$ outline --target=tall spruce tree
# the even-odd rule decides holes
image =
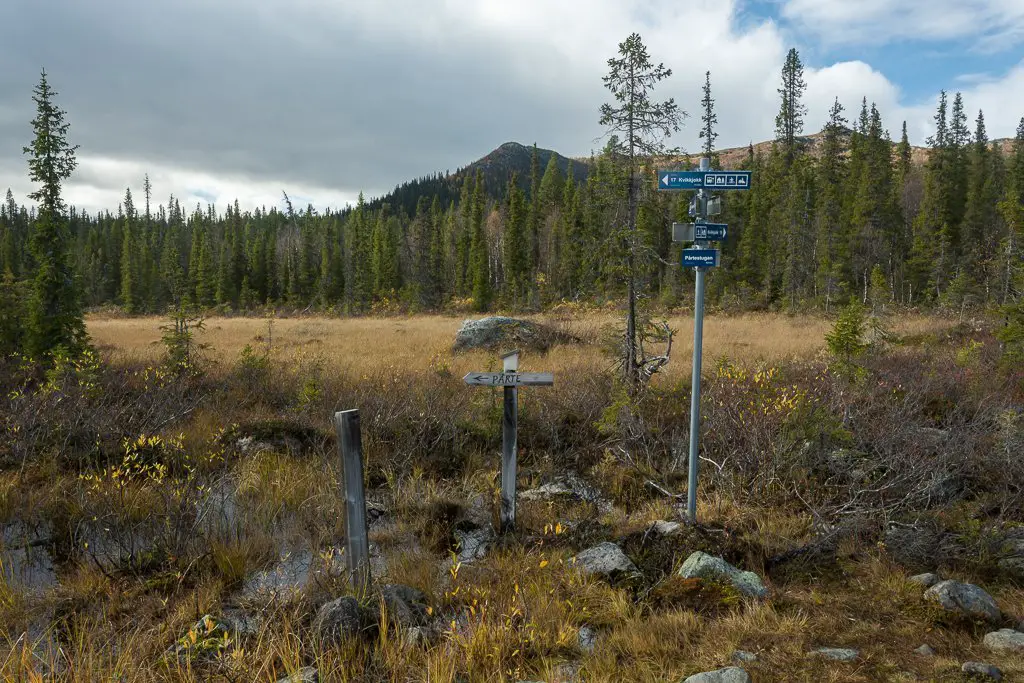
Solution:
[[[599,122],[610,133],[622,133],[625,137],[623,141],[625,220],[620,220],[616,236],[624,253],[624,276],[627,292],[627,309],[622,361],[623,375],[631,389],[640,384],[643,360],[639,341],[638,310],[639,276],[647,268],[640,262],[642,250],[637,231],[637,214],[641,184],[638,176],[640,158],[664,153],[666,139],[680,128],[684,114],[671,98],[663,102],[652,100],[652,93],[657,84],[671,76],[672,71],[660,63],[656,65],[652,62],[640,35],[634,32],[618,47],[618,56],[608,59],[609,73],[602,78],[606,88],[612,93],[615,103],[601,105]]]
[[[718,133],[715,131],[718,121],[714,108],[714,100],[711,93],[710,70],[705,73],[705,81],[702,92],[703,96],[701,101],[702,113],[701,117],[702,125],[699,136],[703,141],[703,155],[709,159],[713,157],[715,146],[714,148],[715,141],[718,137]],[[712,167],[717,166],[713,163]]]
[[[506,298],[513,307],[517,307],[523,303],[529,275],[528,251],[530,247],[528,235],[524,234],[524,224],[525,200],[518,186],[518,176],[513,172],[508,183],[508,194],[503,239],[503,254]]]
[[[22,151],[28,156],[29,178],[40,186],[28,196],[39,204],[31,235],[30,244],[36,271],[29,313],[27,342],[29,351],[40,357],[48,355],[60,348],[72,354],[82,351],[88,341],[70,256],[71,240],[65,215],[66,206],[61,193],[63,181],[69,178],[76,167],[76,145],[71,145],[67,136],[70,125],[66,120],[66,113],[56,105],[55,98],[57,94],[50,86],[44,69],[32,97],[36,107],[36,115],[32,122],[34,140]]]
[[[135,210],[130,188],[126,188],[123,204],[124,217],[123,228],[123,240],[121,254],[120,292],[121,302],[125,312],[130,314],[136,312],[139,301],[138,291],[139,265],[138,242],[135,223]]]
[[[787,163],[791,163],[797,152],[797,138],[803,130],[804,117],[808,111],[802,100],[806,85],[803,74],[804,68],[798,52],[795,48],[790,48],[782,69],[782,83],[778,90],[781,100],[780,110],[776,118],[776,138],[781,145]]]
[[[843,193],[846,180],[846,161],[845,156],[847,129],[847,121],[843,115],[844,108],[837,97],[829,112],[829,118],[824,130],[824,137],[821,157],[818,166],[817,191],[815,216],[816,224],[816,297],[824,299],[826,311],[830,309],[832,301],[838,296],[840,283],[844,280],[843,266],[846,261],[845,243],[842,239],[842,209]]]
[[[493,288],[491,280],[490,257],[487,233],[484,221],[486,199],[484,195],[484,180],[482,170],[478,169],[476,175],[471,203],[470,215],[471,225],[471,238],[469,252],[470,266],[470,277],[472,285],[472,296],[475,310],[479,312],[485,312],[489,310],[493,296]]]

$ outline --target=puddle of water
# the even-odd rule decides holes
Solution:
[[[245,581],[241,594],[243,600],[286,602],[297,598],[312,584],[341,576],[345,570],[344,557],[338,549],[330,548],[322,552],[313,553],[307,546],[283,551],[274,565],[254,573]]]
[[[49,535],[42,529],[30,527],[22,522],[17,521],[0,527],[0,565],[5,579],[11,584],[22,590],[39,594],[58,583],[53,559],[50,553]]]

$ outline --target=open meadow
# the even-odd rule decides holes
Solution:
[[[335,370],[362,372],[383,367],[420,368],[436,360],[452,364],[453,371],[466,372],[494,359],[495,354],[451,354],[452,344],[463,317],[424,315],[409,317],[324,318],[320,317],[266,318],[239,317],[207,319],[198,340],[209,345],[207,356],[221,365],[234,363],[247,344],[259,350],[268,344],[283,361],[318,355]],[[802,315],[747,314],[734,316],[708,316],[704,332],[705,358],[723,357],[746,363],[812,359],[824,350],[824,336],[832,324],[821,317]],[[168,320],[157,317],[124,318],[93,316],[86,321],[94,344],[117,360],[153,362],[164,354],[160,329]],[[596,344],[556,346],[543,361],[527,351],[524,360],[534,365],[557,369],[560,364],[592,363],[598,370],[609,365]],[[692,317],[668,317],[669,324],[676,333],[672,361],[663,373],[670,378],[690,374],[693,326]],[[583,316],[552,318],[551,323],[587,340],[595,341],[618,321],[609,314],[592,314]],[[923,316],[911,316],[894,321],[894,332],[914,335],[940,331],[951,323]],[[547,320],[542,316],[533,316],[527,319]]]
[[[461,318],[437,316],[370,318],[209,318],[189,343],[189,363],[170,363],[160,317],[92,317],[86,320],[96,354],[37,378],[15,364],[4,367],[0,485],[0,679],[25,681],[469,681],[673,681],[738,663],[757,681],[958,681],[966,660],[998,664],[1007,680],[1024,680],[1022,655],[987,643],[986,634],[1024,618],[1024,544],[1022,502],[1024,427],[1019,381],[1001,369],[991,322],[894,315],[864,353],[840,369],[825,349],[833,319],[768,314],[711,315],[706,322],[699,525],[684,523],[692,320],[678,316],[671,363],[645,389],[630,395],[617,379],[607,348],[614,340],[612,313],[531,317],[570,338],[546,351],[523,349],[522,370],[555,372],[555,386],[520,390],[519,500],[516,531],[498,535],[501,392],[462,383],[467,371],[500,369],[499,350],[452,351]],[[357,600],[345,572],[344,508],[332,414],[351,407],[361,410],[373,591]],[[993,602],[931,598],[910,577],[926,571],[981,586]],[[692,569],[697,551],[754,575]]]

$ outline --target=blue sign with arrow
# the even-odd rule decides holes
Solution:
[[[694,223],[694,240],[700,241],[701,240],[718,241],[725,240],[727,235],[727,224],[703,223]]]
[[[658,190],[694,190],[701,189],[724,190],[749,190],[751,185],[751,171],[658,171]]]
[[[681,264],[684,267],[716,267],[720,265],[720,251],[716,249],[703,249],[694,248],[690,249],[682,249]]]

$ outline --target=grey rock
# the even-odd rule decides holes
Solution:
[[[572,337],[545,325],[526,320],[500,316],[494,316],[476,320],[465,320],[456,335],[454,346],[455,351],[474,349],[507,350],[514,348],[529,348],[544,351],[558,343],[575,341]]]
[[[313,667],[304,667],[298,671],[282,678],[277,681],[277,683],[319,683],[320,679],[319,674],[317,669]]]
[[[404,636],[404,641],[407,647],[423,647],[429,644],[430,638],[427,629],[422,627],[413,627],[406,630]]]
[[[922,571],[936,566],[942,563],[946,555],[943,549],[944,535],[940,532],[934,529],[926,527],[921,528],[901,526],[895,526],[887,529],[884,535],[884,542],[886,551],[896,563],[913,570]]]
[[[1000,549],[1000,558],[997,563],[1001,571],[1015,579],[1024,580],[1024,528],[1014,527],[1004,532]]]
[[[327,603],[320,607],[313,622],[314,631],[322,638],[327,641],[337,642],[349,637],[359,635],[372,624],[372,618],[360,604],[358,600],[351,596],[343,596]]]
[[[913,576],[908,579],[911,583],[915,583],[924,587],[929,588],[940,582],[941,578],[935,573],[924,573]]]
[[[748,597],[765,598],[768,594],[768,590],[759,576],[755,572],[743,571],[729,564],[722,558],[716,557],[697,551],[690,555],[677,573],[684,578],[696,578],[729,583],[739,592]]]
[[[263,621],[258,617],[239,609],[231,609],[224,612],[219,620],[235,637],[240,639],[247,638],[253,638],[258,635]]]
[[[578,639],[580,648],[586,652],[591,652],[595,649],[597,638],[597,631],[591,627],[587,626],[583,626],[579,628]]]
[[[969,661],[964,663],[961,668],[962,672],[972,676],[978,676],[998,681],[1003,679],[1002,671],[998,667],[986,663]]]
[[[529,489],[518,494],[519,501],[541,501],[563,496],[570,496],[574,493],[571,488],[560,482],[555,481],[544,484],[534,489]]]
[[[731,660],[735,663],[739,664],[748,663],[753,663],[758,661],[758,656],[751,652],[743,650],[737,650],[731,655]]]
[[[430,619],[428,597],[420,590],[401,584],[392,584],[381,587],[381,598],[385,605],[388,616],[393,622],[409,627],[426,625]]]
[[[639,571],[633,563],[615,543],[605,542],[581,552],[573,558],[575,565],[582,569],[585,573],[610,578],[615,578],[625,575],[630,577],[639,575]]]
[[[924,594],[925,599],[938,603],[944,610],[972,618],[979,618],[994,622],[1001,620],[1001,613],[994,599],[986,592],[976,585],[950,580],[946,580],[932,586]]]
[[[670,536],[680,533],[683,528],[683,525],[677,522],[673,522],[664,520],[658,520],[653,523],[652,528],[655,532],[663,536]]]
[[[1009,629],[1001,629],[997,631],[989,633],[984,637],[983,642],[988,649],[997,652],[1024,652],[1024,634],[1015,630]]]
[[[998,560],[997,565],[1002,572],[1011,577],[1017,579],[1024,579],[1024,557],[1018,556],[1005,557]]]
[[[835,661],[844,662],[851,662],[856,660],[860,654],[856,649],[823,647],[808,653],[812,656],[816,656]]]
[[[518,495],[518,499],[527,501],[550,500],[562,497],[570,497],[594,504],[601,513],[612,511],[614,505],[604,497],[601,491],[574,473],[568,472],[553,481],[523,492]]]
[[[1021,620],[1017,625],[1016,630],[1019,631],[1024,632],[1024,620]]]
[[[470,530],[455,530],[454,535],[458,544],[459,551],[457,557],[459,563],[468,564],[485,556],[489,549],[494,537],[494,533],[488,525]]]
[[[728,667],[722,669],[695,674],[686,678],[683,683],[751,683],[752,680],[750,676],[744,669],[737,667]]]
[[[933,657],[937,654],[935,650],[930,646],[926,644],[922,644],[922,645],[914,650],[914,653],[926,657]]]

